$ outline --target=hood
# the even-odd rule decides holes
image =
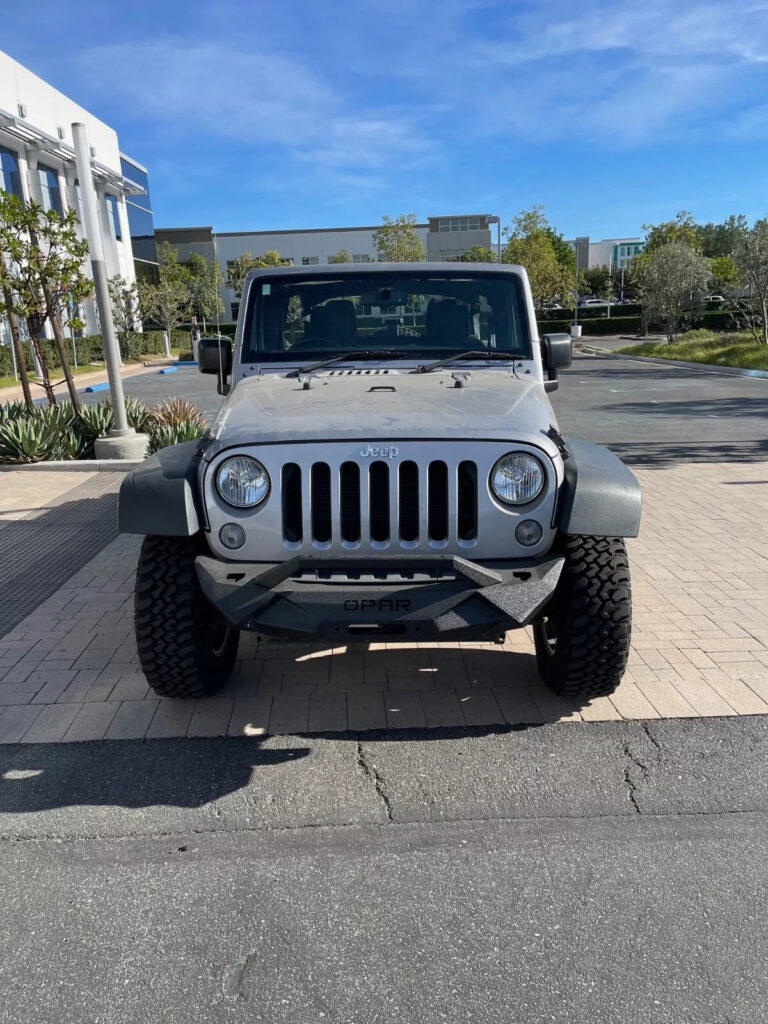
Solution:
[[[300,380],[274,375],[242,378],[236,385],[212,425],[212,436],[225,446],[290,441],[424,439],[448,440],[452,439],[507,440],[537,444],[556,456],[557,449],[545,433],[556,420],[542,385],[531,377],[516,378],[511,372],[486,369],[471,372],[450,370],[423,374],[346,371],[315,375],[308,390]],[[455,373],[464,379],[464,386],[458,387]]]

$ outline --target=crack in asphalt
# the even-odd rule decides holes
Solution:
[[[383,778],[375,767],[368,764],[362,742],[357,740],[357,763],[366,778],[367,778],[373,783],[375,791],[383,803],[389,823],[393,821],[392,809],[389,797],[384,788]]]

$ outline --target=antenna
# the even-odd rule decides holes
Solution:
[[[223,391],[223,368],[222,361],[220,319],[219,298],[217,293],[216,310],[216,322],[217,330],[219,370],[219,382],[221,390]],[[217,268],[219,267],[215,228],[212,226],[212,233],[214,252],[214,261]]]

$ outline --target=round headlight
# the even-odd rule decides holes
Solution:
[[[231,505],[240,508],[249,508],[257,505],[265,499],[269,490],[269,478],[266,470],[258,461],[246,456],[235,456],[224,461],[219,468],[216,478],[217,489],[224,500]]]
[[[537,497],[544,485],[545,477],[543,468],[537,459],[527,454],[519,452],[509,454],[501,458],[495,465],[491,473],[490,482],[493,493],[503,502],[509,504],[525,504]]]

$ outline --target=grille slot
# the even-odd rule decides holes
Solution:
[[[286,541],[295,544],[301,543],[303,539],[302,514],[302,484],[300,467],[294,463],[287,463],[282,470],[282,498],[283,536]]]
[[[429,464],[428,473],[428,532],[430,540],[445,541],[448,537],[448,471],[446,463],[442,461],[434,461]]]
[[[477,539],[478,521],[477,468],[475,462],[463,461],[458,466],[458,500],[457,531],[459,539],[468,541]]]
[[[434,460],[425,465],[409,458],[399,463],[378,459],[374,461],[334,461],[332,455],[326,455],[327,461],[285,463],[280,472],[280,506],[282,518],[282,538],[286,547],[299,548],[308,543],[324,547],[370,545],[410,548],[433,545],[442,546],[451,542],[475,545],[479,538],[479,473],[475,461]]]
[[[360,468],[356,463],[346,462],[341,465],[340,472],[340,512],[341,534],[343,540],[349,542],[358,542],[361,538],[361,506],[360,483]]]
[[[330,467],[325,463],[314,463],[311,470],[311,498],[312,520],[312,535],[315,541],[322,543],[327,543],[331,541],[332,532],[331,519],[331,478]]]
[[[370,498],[370,533],[372,541],[385,542],[390,538],[389,487],[389,467],[386,462],[376,461],[371,464],[369,470]]]
[[[399,524],[401,541],[413,542],[418,540],[419,530],[418,465],[412,461],[404,461],[399,468]]]

